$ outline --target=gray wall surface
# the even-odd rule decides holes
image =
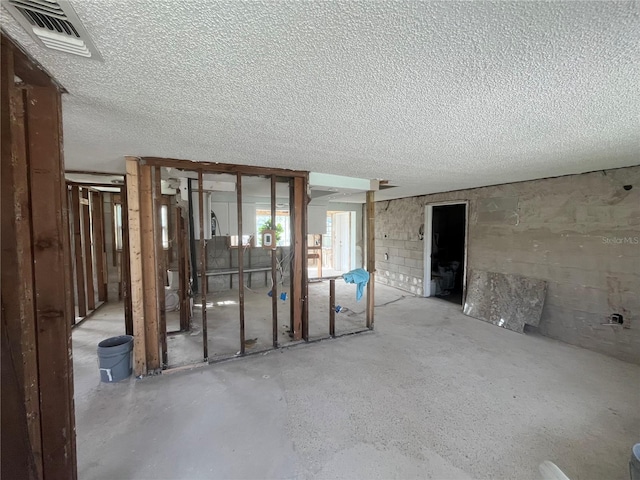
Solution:
[[[386,201],[376,202],[376,264],[378,281],[419,295],[423,294],[424,242],[418,238],[419,227],[424,223],[424,206],[430,203],[457,201],[469,201],[467,268],[521,275],[548,281],[548,291],[539,328],[541,333],[547,336],[635,363],[640,362],[640,166],[626,168]],[[613,312],[624,315],[624,326],[602,325]],[[624,190],[623,185],[634,185],[631,190]],[[388,262],[383,258],[386,252],[389,256]]]

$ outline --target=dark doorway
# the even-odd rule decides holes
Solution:
[[[462,306],[465,250],[466,208],[465,203],[452,205],[434,206],[432,218],[432,234],[431,277],[435,282],[435,296]]]

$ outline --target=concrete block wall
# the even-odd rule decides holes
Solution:
[[[229,239],[224,236],[215,236],[207,242],[207,270],[238,269],[238,249],[227,247]],[[245,268],[271,267],[271,251],[263,248],[247,248],[244,253],[243,264]],[[228,275],[208,276],[208,287],[210,292],[230,289],[230,281]],[[284,282],[288,286],[290,264],[288,260],[291,247],[277,247],[278,260],[283,261],[282,265],[285,276]],[[244,284],[248,286],[250,277],[252,286],[256,287],[265,286],[265,274],[261,272],[244,273]],[[232,288],[238,288],[239,275],[232,275]],[[200,259],[199,241],[195,243],[196,259]],[[270,272],[267,276],[267,287],[271,284]]]
[[[424,205],[422,197],[413,197],[403,199],[376,203],[376,281],[422,296],[424,292],[423,278],[424,274],[424,246],[423,241],[419,239],[419,229],[424,220]],[[384,258],[387,253],[388,260]]]
[[[544,335],[628,361],[640,364],[640,166],[408,198],[376,203],[376,280],[419,295],[423,295],[423,241],[418,238],[419,229],[424,222],[424,206],[429,203],[452,201],[469,201],[467,268],[522,275],[547,280],[548,290],[539,330]],[[625,322],[623,326],[602,325],[612,313],[622,313]],[[486,207],[489,203],[514,207],[490,212]],[[632,185],[633,189],[625,190],[624,185]]]

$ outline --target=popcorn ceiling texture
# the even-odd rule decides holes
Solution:
[[[36,44],[2,8],[2,26],[69,90],[64,99],[65,160],[69,169],[124,172],[123,154],[149,155],[291,168],[369,178],[384,178],[401,187],[379,193],[379,199],[494,184],[637,164],[640,138],[639,6],[637,2],[397,2],[393,1],[269,2],[150,0],[70,0],[106,61],[101,63],[48,50]]]
[[[519,275],[548,281],[548,288],[539,328],[540,332],[550,337],[625,360],[640,364],[640,222],[640,166],[599,172],[393,200],[376,202],[376,280],[418,295],[423,295],[424,241],[418,239],[419,228],[424,222],[424,206],[429,203],[460,201],[469,201],[467,269]],[[490,217],[480,215],[479,208],[483,201],[490,199],[517,199],[517,223],[508,215]],[[626,327],[602,325],[613,312],[623,314]],[[635,185],[631,190],[624,190],[623,185]]]

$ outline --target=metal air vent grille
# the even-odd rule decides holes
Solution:
[[[100,54],[70,4],[65,0],[9,0],[2,3],[12,15],[33,38],[48,48],[93,59],[102,60]]]

